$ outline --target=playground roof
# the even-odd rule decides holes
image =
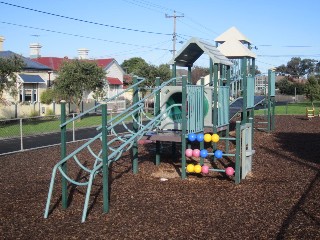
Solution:
[[[220,52],[226,56],[226,57],[231,58],[247,57],[256,58],[256,54],[243,45],[241,42],[235,39],[231,39],[226,41],[225,42],[217,47],[220,51]]]
[[[251,43],[249,39],[244,35],[235,27],[232,27],[220,35],[216,38],[215,37],[215,42],[222,43],[229,40],[235,39],[242,42],[247,43]]]
[[[183,47],[177,54],[174,58],[173,57],[169,63],[170,64],[174,64],[174,63],[178,66],[186,67],[188,66],[192,66],[195,61],[204,53],[205,53],[211,58],[214,63],[218,63],[228,65],[233,65],[233,63],[224,56],[216,47],[209,43],[203,41],[196,38],[191,38]]]

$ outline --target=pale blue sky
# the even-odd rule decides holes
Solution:
[[[293,0],[218,0],[199,0],[195,1],[181,0],[115,0],[111,1],[85,0],[57,0],[53,1],[35,0],[10,0],[0,2],[0,35],[5,36],[4,50],[10,50],[29,57],[29,43],[39,42],[42,46],[41,56],[67,57],[72,58],[77,57],[77,48],[89,48],[89,58],[106,58],[113,57],[121,64],[124,60],[133,57],[142,57],[148,62],[156,65],[169,62],[171,57],[173,24],[173,18],[166,18],[165,14],[172,15],[175,9],[179,15],[185,14],[183,18],[177,18],[177,26],[178,42],[185,42],[192,36],[210,41],[234,25],[257,46],[258,50],[253,50],[257,55],[257,66],[264,72],[271,67],[286,63],[295,56],[320,60],[320,42],[319,19],[320,0],[314,0],[299,1]],[[91,22],[99,23],[100,25],[63,18],[26,9],[26,8]],[[162,34],[145,33],[108,27],[106,25],[158,33]],[[204,66],[208,66],[208,61],[205,56],[195,63]],[[176,50],[180,49],[183,44],[177,43]],[[6,3],[18,6],[11,6]]]

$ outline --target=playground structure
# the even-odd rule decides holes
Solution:
[[[132,86],[112,98],[107,100],[72,119],[66,121],[65,108],[65,102],[62,101],[61,114],[61,160],[54,166],[50,183],[44,217],[48,218],[56,176],[59,171],[62,177],[62,208],[67,209],[68,192],[67,187],[69,182],[77,186],[87,186],[82,218],[82,223],[86,219],[92,185],[96,176],[101,173],[103,184],[103,212],[109,212],[109,168],[112,163],[120,159],[123,153],[132,150],[132,170],[135,175],[138,171],[138,142],[142,139],[155,142],[156,151],[155,156],[155,164],[160,165],[161,149],[161,142],[171,142],[173,153],[176,153],[177,143],[181,143],[181,179],[187,178],[187,157],[200,157],[199,166],[204,167],[203,158],[211,156],[215,159],[225,156],[235,157],[234,169],[230,167],[223,170],[206,168],[210,171],[224,172],[228,175],[236,174],[234,180],[237,185],[251,171],[253,150],[254,106],[264,101],[264,97],[254,95],[254,81],[255,59],[254,54],[247,48],[243,46],[239,38],[237,43],[243,51],[239,55],[226,56],[219,51],[217,47],[192,37],[170,62],[172,66],[172,79],[160,84],[160,77],[156,79],[155,88],[149,93],[142,97],[139,93],[139,88],[145,80],[135,77]],[[97,128],[97,135],[69,154],[66,154],[66,126],[92,111],[101,111],[101,126]],[[190,134],[203,135],[203,139],[209,133],[213,136],[219,136],[220,141],[225,141],[225,151],[216,149],[216,141],[212,141],[212,152],[198,156],[198,153],[191,155],[187,153]],[[191,85],[191,66],[204,53],[210,57],[210,70],[209,83],[205,85],[203,77],[200,85]],[[133,104],[123,112],[109,119],[107,109],[108,102],[113,100],[130,90],[133,90]],[[87,173],[87,177],[80,181],[69,176],[67,165],[73,161],[81,170]],[[144,102],[149,98],[155,98],[154,117],[149,117],[144,108]],[[239,113],[241,113],[241,121],[236,121],[236,137],[230,137],[230,121]],[[176,66],[188,67],[188,76],[176,77]],[[79,159],[84,151],[88,152],[91,159],[91,166],[87,165],[88,157],[85,164]],[[97,141],[101,141],[101,150],[94,152],[92,145]],[[116,132],[115,127],[120,125],[124,126],[127,132],[122,134]],[[229,147],[229,141],[236,141],[236,151],[231,153]],[[132,128],[128,127],[126,122],[128,118],[132,119]],[[204,141],[199,141],[201,150],[204,150]],[[270,97],[270,107],[273,105]],[[148,119],[146,123],[141,119]],[[232,100],[230,104],[230,95]]]
[[[268,69],[268,82],[265,82],[264,101],[263,100],[264,110],[264,115],[262,121],[258,121],[256,129],[268,132],[269,133],[274,130],[275,126],[274,120],[275,110],[275,78],[276,80],[275,72],[270,69],[269,71]]]
[[[306,108],[306,117],[310,120],[315,117],[315,111],[314,107],[310,109],[308,108]]]

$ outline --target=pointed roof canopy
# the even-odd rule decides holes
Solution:
[[[226,65],[233,65],[233,63],[222,54],[216,47],[209,43],[203,41],[196,38],[191,38],[183,47],[177,54],[174,58],[173,57],[169,63],[170,64],[175,64],[178,66],[186,67],[188,66],[192,66],[195,61],[204,53],[205,53],[212,59],[213,63],[218,63]]]
[[[256,54],[243,45],[242,43],[235,39],[231,39],[233,40],[228,40],[226,41],[222,44],[217,47],[220,51],[220,52],[226,56],[226,57],[231,58],[247,57],[256,58]]]
[[[247,43],[251,43],[249,39],[243,34],[235,27],[232,27],[220,35],[216,38],[215,37],[215,42],[222,43],[229,40],[235,39],[242,42]]]

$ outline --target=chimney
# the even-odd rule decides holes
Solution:
[[[82,49],[78,49],[78,58],[81,59],[88,59],[88,54],[89,50],[84,48],[80,48]]]
[[[3,43],[5,39],[3,36],[0,36],[0,51],[3,51]]]
[[[40,53],[40,49],[43,47],[38,43],[31,43],[30,46],[30,58],[37,58],[41,57]]]

